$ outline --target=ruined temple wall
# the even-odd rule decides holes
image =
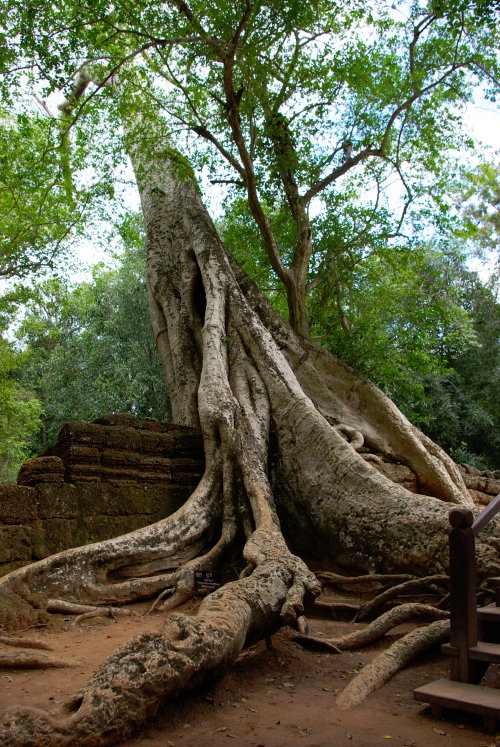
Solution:
[[[92,424],[68,423],[62,429],[57,443],[45,456],[27,461],[20,470],[17,485],[0,485],[0,576],[21,566],[65,549],[117,536],[156,522],[177,510],[189,496],[199,481],[204,467],[202,439],[197,430],[135,418],[130,415],[104,416]]]

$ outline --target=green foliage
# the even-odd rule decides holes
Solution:
[[[468,451],[480,456],[493,468],[497,468],[500,461],[500,305],[497,299],[498,288],[493,277],[488,285],[482,284],[474,273],[468,273],[463,277],[462,290],[463,305],[473,320],[477,343],[474,347],[467,347],[449,356],[450,374],[430,385],[437,390],[433,398],[433,410],[428,430],[430,437],[439,432],[439,442],[451,451],[459,444],[465,443]]]
[[[141,239],[136,220],[129,220],[122,228],[122,235],[129,245],[116,269],[108,269],[102,266],[95,266],[92,281],[71,286],[60,279],[47,280],[36,285],[27,293],[26,289],[19,291],[24,301],[24,317],[17,330],[17,336],[25,351],[25,361],[19,373],[19,383],[35,391],[43,405],[43,426],[33,444],[34,451],[41,452],[55,440],[62,425],[69,420],[89,421],[107,412],[132,412],[140,417],[152,417],[163,420],[169,419],[169,402],[150,326],[144,277],[145,273],[143,251],[129,243]]]
[[[31,438],[38,429],[40,424],[41,404],[32,393],[20,386],[12,379],[16,370],[21,364],[21,358],[4,338],[0,338],[0,483],[12,483],[16,481],[17,472],[22,463],[29,455],[29,446]]]
[[[57,131],[52,121],[35,119],[24,115],[13,116],[0,113],[0,275],[9,277],[26,274],[30,271],[52,266],[53,259],[76,217],[66,199],[61,175],[53,160],[57,147]]]
[[[463,179],[458,188],[458,205],[460,213],[461,224],[456,231],[456,236],[469,242],[474,252],[482,256],[496,250],[498,260],[498,249],[500,245],[500,168],[498,164],[487,163],[481,165],[474,171],[468,170],[463,173]]]

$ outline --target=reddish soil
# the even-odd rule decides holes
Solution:
[[[342,654],[320,653],[306,650],[292,640],[291,630],[283,630],[274,636],[271,651],[264,642],[242,653],[231,669],[219,680],[164,706],[154,721],[126,743],[129,747],[228,747],[232,744],[247,747],[329,747],[348,744],[363,747],[390,744],[394,747],[446,747],[452,743],[457,747],[500,747],[500,734],[491,736],[484,733],[481,721],[461,715],[443,722],[432,718],[425,706],[414,701],[412,692],[415,687],[447,675],[448,662],[437,653],[426,657],[399,673],[358,707],[344,713],[336,707],[336,696],[356,672],[378,652],[412,626],[401,626],[380,642],[362,650]],[[145,606],[138,605],[130,618],[84,620],[77,626],[68,618],[54,616],[56,622],[48,629],[25,631],[22,635],[39,637],[53,646],[55,657],[76,659],[81,664],[71,668],[39,671],[0,670],[0,708],[20,703],[52,710],[87,680],[97,665],[119,645],[143,630],[162,628],[163,615],[141,616]],[[354,629],[350,623],[313,618],[310,625],[315,635],[333,636]],[[499,668],[489,674],[490,683],[500,687]],[[2,646],[3,651],[16,650]]]

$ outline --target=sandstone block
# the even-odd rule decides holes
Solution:
[[[10,591],[0,591],[0,627],[8,631],[27,627],[37,622],[38,617],[38,613],[31,605],[16,594]]]
[[[79,512],[78,495],[75,486],[66,483],[64,484],[51,485],[47,484],[39,485],[37,491],[37,499],[38,503],[37,512],[38,516],[42,519],[53,518],[78,518]]]
[[[40,483],[62,483],[64,480],[64,465],[61,459],[57,456],[43,456],[29,460],[23,464],[19,472],[17,480],[19,485],[30,486],[36,485]]]
[[[32,556],[32,533],[30,527],[15,525],[10,526],[0,527],[0,562],[2,563],[23,560],[31,560]]]
[[[37,519],[37,493],[34,488],[15,485],[0,485],[0,524],[22,524]]]
[[[43,555],[44,557],[78,545],[75,541],[76,528],[80,520],[61,518],[47,518],[43,523]]]

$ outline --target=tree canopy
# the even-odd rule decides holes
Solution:
[[[93,175],[92,190],[110,184],[102,169],[103,152],[111,169],[120,147],[110,147],[109,128],[102,149],[104,118],[121,116],[106,91],[116,74],[127,79],[126,107],[163,123],[166,153],[173,143],[207,179],[226,191],[229,201],[244,194],[270,268],[285,293],[290,324],[302,334],[309,335],[312,312],[307,297],[326,274],[338,280],[357,253],[376,250],[377,244],[400,236],[413,208],[422,215],[433,200],[442,207],[447,162],[470,140],[459,128],[461,113],[478,82],[493,94],[498,80],[495,27],[488,23],[489,14],[480,3],[459,3],[448,8],[416,2],[402,4],[318,1],[309,3],[241,2],[227,7],[223,4],[170,2],[157,9],[147,2],[106,5],[65,2],[58,6],[28,2],[22,8],[10,6],[6,15],[11,43],[4,53],[11,68],[3,83],[10,101],[30,84],[41,95],[61,89],[69,93],[59,105],[59,142],[48,148],[60,173],[47,194],[55,198],[64,185],[70,205],[78,190],[68,182],[68,160]],[[96,83],[87,89],[70,89],[76,72],[84,69]]]

